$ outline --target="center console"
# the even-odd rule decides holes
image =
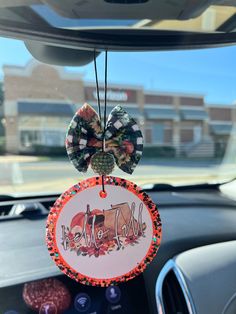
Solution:
[[[63,275],[54,277],[61,282],[62,282],[69,292],[70,296],[70,305],[68,309],[59,314],[74,314],[78,313],[97,314],[107,314],[111,313],[118,314],[138,314],[149,313],[148,305],[143,276],[141,275],[130,281],[123,283],[118,286],[111,286],[107,288],[93,287],[80,284]],[[52,314],[56,313],[55,305],[49,299],[40,310],[34,310],[27,305],[23,297],[24,284],[20,284],[14,286],[6,287],[0,289],[0,313],[5,314],[29,314],[33,313]]]

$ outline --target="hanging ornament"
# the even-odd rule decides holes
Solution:
[[[88,178],[64,192],[51,209],[47,223],[47,243],[50,254],[57,265],[68,276],[82,283],[91,285],[106,286],[131,279],[142,272],[154,257],[160,245],[161,231],[160,218],[156,206],[145,192],[138,188],[136,184],[121,178],[107,176],[104,184],[107,195],[103,199],[99,194],[102,189],[102,177]]]
[[[90,166],[99,176],[87,179],[71,187],[60,196],[51,209],[47,221],[47,228],[46,237],[48,249],[53,260],[64,273],[73,279],[85,284],[97,286],[108,286],[131,279],[142,272],[155,256],[160,245],[161,237],[161,223],[157,207],[146,193],[134,183],[121,178],[110,176],[116,165],[126,173],[132,174],[142,155],[143,145],[142,134],[136,121],[120,106],[116,106],[110,113],[106,123],[106,106],[107,74],[105,76],[105,93],[104,118],[102,123],[96,65],[96,59],[94,59],[96,77],[99,115],[89,104],[84,104],[76,113],[69,126],[66,139],[66,147],[69,159],[77,170],[81,172],[86,172]],[[107,52],[106,54],[105,73],[107,72]]]
[[[81,172],[86,172],[90,164],[93,170],[100,175],[107,175],[111,173],[115,166],[115,162],[120,169],[127,173],[131,174],[141,158],[143,149],[143,137],[138,125],[134,119],[120,106],[116,106],[111,112],[104,132],[102,128],[100,118],[94,109],[89,104],[85,104],[77,111],[70,124],[66,140],[66,147],[69,158],[77,170]],[[102,150],[104,144],[104,152]]]
[[[114,169],[115,165],[115,161],[113,155],[107,152],[96,152],[91,158],[91,167],[95,173],[99,174],[100,175],[109,175]]]

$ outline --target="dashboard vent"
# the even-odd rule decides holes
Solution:
[[[0,204],[0,220],[3,216],[4,217],[8,216],[10,211],[11,211],[12,205],[8,205],[2,206]]]
[[[185,278],[182,272],[176,263],[175,259],[170,259],[164,266],[158,276],[156,283],[156,296],[157,312],[160,314],[196,314],[194,304],[190,292],[186,283]]]
[[[50,208],[54,203],[56,199],[56,197],[52,196],[53,197],[48,197],[34,198],[24,199],[24,198],[0,202],[0,220],[20,218],[33,218],[47,215]]]
[[[162,293],[163,297],[164,313],[167,314],[189,314],[185,298],[182,291],[181,287],[176,277],[174,272],[171,270],[166,276],[163,282]]]
[[[104,0],[105,2],[115,4],[139,4],[146,3],[150,0]]]

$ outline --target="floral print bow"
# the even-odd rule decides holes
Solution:
[[[132,174],[142,155],[143,147],[143,139],[142,134],[137,123],[120,105],[113,108],[108,118],[104,133],[98,114],[90,105],[85,103],[76,113],[69,126],[66,138],[66,147],[69,159],[78,171],[82,172],[86,172],[89,166],[91,157],[96,153],[102,150],[103,142],[103,136],[105,139],[105,151],[110,153],[114,156],[116,163],[120,169],[127,173]]]

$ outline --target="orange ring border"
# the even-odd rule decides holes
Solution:
[[[155,256],[160,246],[162,231],[162,226],[159,213],[157,207],[145,191],[140,188],[134,183],[125,179],[111,176],[107,176],[104,180],[104,185],[112,185],[120,186],[127,189],[138,197],[145,205],[152,219],[153,233],[152,241],[146,255],[143,259],[134,269],[123,275],[108,279],[100,279],[89,277],[78,272],[65,262],[58,249],[55,237],[57,220],[63,208],[69,200],[82,191],[98,185],[102,185],[102,177],[94,177],[86,179],[68,189],[59,197],[51,208],[46,223],[46,243],[51,257],[61,271],[72,279],[87,285],[105,287],[127,281],[142,273]]]

